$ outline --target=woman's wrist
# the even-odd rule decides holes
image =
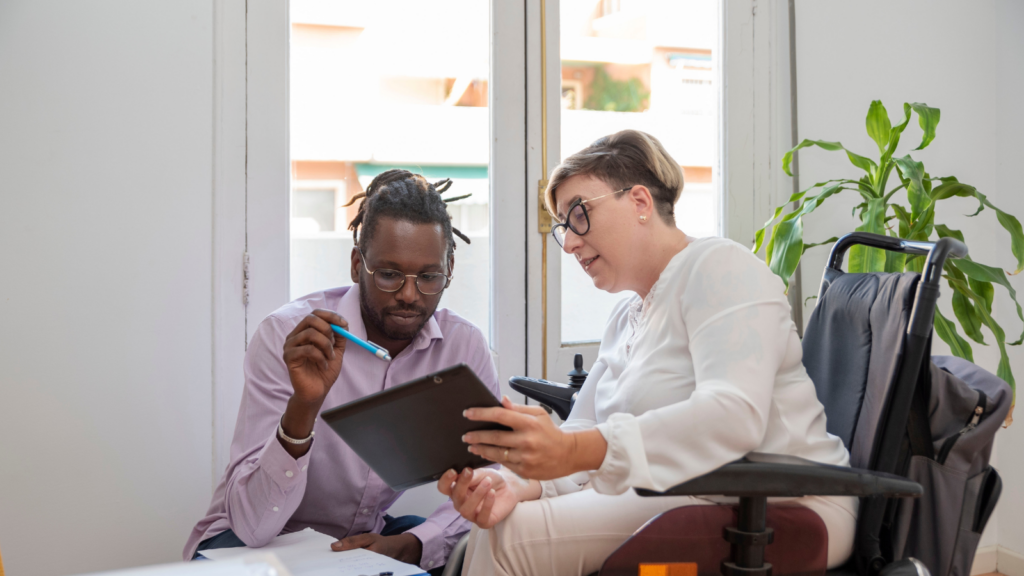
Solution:
[[[569,459],[572,467],[572,473],[599,469],[603,463],[607,450],[608,445],[604,437],[598,429],[594,428],[589,430],[569,432],[572,447]]]
[[[530,501],[539,499],[542,493],[542,488],[539,481],[535,480],[528,480],[521,477],[511,470],[506,467],[502,466],[499,472],[505,478],[506,484],[510,486],[518,502]]]

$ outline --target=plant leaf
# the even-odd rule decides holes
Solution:
[[[947,344],[954,355],[967,360],[973,363],[973,353],[969,343],[959,336],[956,330],[955,324],[943,316],[937,306],[935,312],[934,327],[936,332],[943,341]]]
[[[926,191],[922,181],[924,177],[924,170],[923,163],[915,161],[909,154],[901,158],[895,159],[894,161],[907,185],[907,193],[908,199],[911,205],[912,219],[916,221],[931,200]]]
[[[791,203],[800,201],[802,199],[809,189],[798,193],[791,195],[787,203],[777,207],[772,216],[760,229],[755,232],[755,239],[752,251],[755,255],[759,252],[764,238],[765,231],[772,222],[777,219],[783,210]]]
[[[925,148],[934,140],[936,129],[940,119],[940,109],[929,107],[925,104],[921,103],[913,103],[909,106],[918,114],[919,120],[919,124],[924,133],[921,143],[915,150],[920,150]]]
[[[910,103],[904,103],[904,110],[905,118],[899,125],[893,126],[890,132],[889,143],[888,147],[882,155],[880,160],[882,165],[886,165],[894,154],[900,140],[900,136],[907,126],[911,118],[912,110]]]
[[[866,120],[866,126],[868,134],[878,145],[880,153],[884,153],[889,141],[892,126],[886,110],[884,106],[880,100],[873,100],[870,105]]]
[[[1006,350],[1005,338],[1005,334],[1002,328],[981,305],[974,308],[979,311],[983,321],[995,337],[1000,351],[1000,361],[998,365],[996,375],[1008,383],[1014,392],[1015,399],[1015,383]],[[946,276],[947,280],[956,284],[956,289],[965,294],[977,303],[983,303],[983,299],[972,290],[966,282]],[[962,264],[970,261],[961,261],[957,264]]]
[[[994,288],[992,284],[987,282],[978,281],[968,277],[968,281],[971,289],[985,300],[987,311],[991,314],[993,310],[994,294]]]
[[[883,270],[885,265],[885,251],[877,248],[869,248],[861,245],[851,246],[848,269],[850,273],[878,272]],[[884,222],[886,205],[882,198],[874,198],[867,202],[868,205],[863,217],[863,223],[855,230],[879,234],[885,234]]]
[[[873,176],[877,166],[873,161],[865,157],[853,153],[846,149],[839,142],[817,141],[808,139],[804,139],[801,143],[786,153],[783,159],[783,169],[786,174],[792,176],[790,167],[794,153],[799,150],[811,146],[816,146],[829,151],[835,151],[842,150],[846,151],[848,157],[853,164]]]
[[[948,279],[949,286],[953,289],[952,304],[955,316],[963,329],[966,336],[979,343],[985,345],[984,337],[980,330],[982,323],[981,317],[976,311],[973,303],[968,296],[957,289],[957,284]],[[952,260],[947,260],[944,268],[948,276],[963,282],[968,278],[957,268]]]
[[[1017,261],[1017,268],[1009,275],[1015,275],[1024,270],[1024,232],[1018,219],[1012,215],[1002,211],[991,203],[984,194],[971,187],[973,195],[978,199],[980,203],[996,212],[997,219],[1002,227],[1010,234],[1011,240],[1011,250]]]
[[[775,227],[773,231],[774,254],[769,266],[772,271],[782,279],[788,291],[789,281],[795,271],[803,252],[802,233],[802,218],[797,218],[785,220]]]
[[[787,206],[804,198],[807,193],[814,189],[838,182],[847,184],[856,185],[857,182],[847,179],[836,179],[817,183],[801,192],[792,194],[785,204],[777,207],[772,216],[765,223],[763,227],[755,232],[755,237],[754,246],[751,251],[756,254],[759,252],[764,239],[764,235],[766,230],[780,215]],[[796,208],[799,210],[800,206]]]
[[[809,249],[828,244],[831,244],[839,240],[839,237],[832,237],[822,242],[809,244],[803,244],[803,251],[804,253]]]
[[[956,267],[969,278],[981,282],[998,284],[1006,288],[1011,298],[1015,303],[1018,316],[1024,323],[1024,311],[1018,301],[1016,292],[1008,280],[1003,270],[978,263],[968,259],[961,259],[956,261]],[[1021,337],[1009,345],[1016,346],[1024,342],[1024,330]],[[983,306],[989,306],[985,296],[978,295],[980,302]],[[968,282],[963,282],[964,286],[969,286]],[[977,294],[972,289],[970,293]]]
[[[933,188],[930,195],[933,201],[939,201],[953,196],[966,197],[974,196],[975,188],[972,186],[955,182],[946,182]]]

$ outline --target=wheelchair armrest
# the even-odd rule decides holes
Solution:
[[[515,390],[534,400],[550,407],[563,421],[567,419],[572,407],[575,395],[578,389],[571,386],[550,381],[519,376],[513,376],[509,381],[510,386]]]
[[[715,495],[741,497],[856,496],[917,497],[923,493],[922,486],[904,477],[867,470],[821,464],[793,456],[770,454],[752,453],[739,460],[662,492],[634,488],[639,496]]]

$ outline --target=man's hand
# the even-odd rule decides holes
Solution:
[[[347,330],[348,325],[345,319],[334,312],[318,309],[302,319],[286,339],[283,348],[283,358],[288,370],[294,392],[288,403],[282,422],[285,434],[292,438],[299,439],[308,437],[313,428],[316,417],[328,393],[340,374],[346,339],[335,334],[329,325],[333,323]],[[296,445],[281,441],[282,446],[294,457],[298,458],[307,452],[311,443]]]
[[[383,536],[372,532],[345,538],[332,544],[331,548],[335,551],[343,551],[362,548],[384,555],[409,564],[420,564],[422,553],[422,544],[416,536],[406,533],[390,536]]]

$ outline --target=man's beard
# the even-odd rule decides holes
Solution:
[[[407,306],[401,305],[387,307],[379,311],[375,310],[368,299],[368,286],[361,276],[359,280],[361,310],[362,314],[382,333],[389,339],[399,341],[412,340],[430,318],[436,309],[436,305],[430,311],[423,307],[412,305]],[[414,312],[422,316],[422,321],[416,326],[395,330],[389,329],[384,320],[385,315],[400,311]]]

